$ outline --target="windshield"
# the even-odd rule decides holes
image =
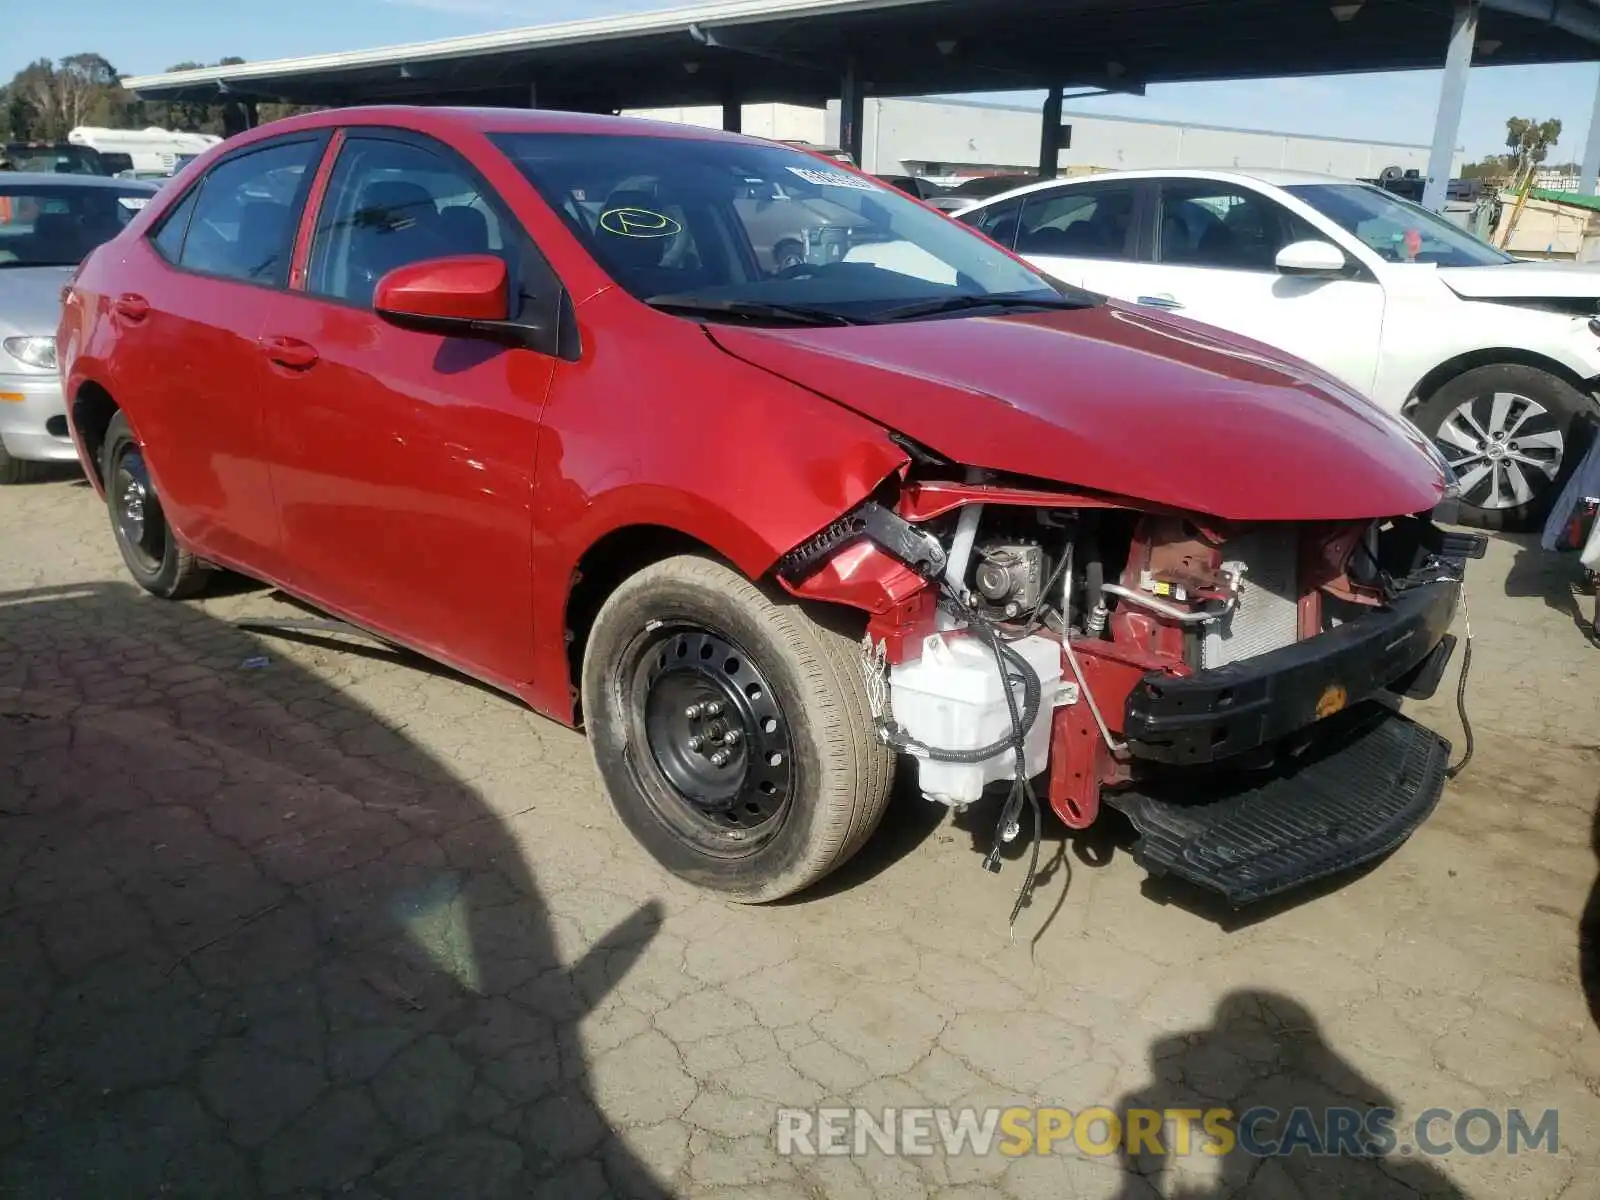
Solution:
[[[748,320],[757,307],[829,314],[844,320],[870,320],[895,310],[939,302],[941,313],[977,309],[986,296],[1060,304],[1064,294],[1041,276],[980,238],[888,186],[779,145],[652,137],[513,134],[494,139],[612,277],[640,300],[722,305]]]
[[[1515,260],[1430,211],[1376,187],[1353,183],[1288,186],[1285,190],[1340,225],[1388,262],[1430,264],[1445,267],[1497,265]]]
[[[12,184],[0,173],[0,268],[30,266],[75,266],[97,246],[115,236],[150,199],[153,190],[147,186],[91,186],[63,184]]]

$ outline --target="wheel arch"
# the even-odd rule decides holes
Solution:
[[[590,633],[604,603],[628,577],[656,563],[681,554],[698,554],[717,559],[739,570],[731,558],[703,539],[677,528],[658,524],[633,524],[616,527],[595,540],[580,554],[569,577],[564,603],[562,625],[565,648],[565,685],[571,698],[571,717],[574,724],[581,722],[581,705],[577,692]]]
[[[92,486],[103,495],[104,483],[101,472],[101,456],[107,432],[112,419],[121,409],[110,390],[94,378],[81,380],[72,397],[71,408],[71,425],[81,450],[81,457],[86,459],[86,474]]]
[[[1488,366],[1507,365],[1520,365],[1542,370],[1570,385],[1583,394],[1592,397],[1596,381],[1585,379],[1559,360],[1524,348],[1505,346],[1479,349],[1460,354],[1432,368],[1410,391],[1405,406],[1407,411],[1425,402],[1443,386],[1469,371]]]

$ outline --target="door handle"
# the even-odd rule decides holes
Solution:
[[[291,369],[302,370],[312,367],[319,361],[319,354],[316,348],[305,342],[295,338],[280,336],[262,339],[261,344],[269,360],[277,364]]]
[[[1139,296],[1136,301],[1139,305],[1158,308],[1166,310],[1174,310],[1181,309],[1185,306],[1170,294]]]
[[[113,304],[114,313],[130,323],[139,323],[146,319],[150,310],[149,302],[143,297],[129,292],[117,297]]]

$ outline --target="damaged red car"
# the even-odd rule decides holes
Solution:
[[[587,732],[610,800],[635,837],[670,872],[747,902],[802,890],[854,855],[879,823],[902,755],[930,802],[995,805],[995,846],[1036,833],[1042,805],[1077,829],[1118,808],[1138,830],[1137,860],[1245,903],[1376,857],[1404,840],[1439,799],[1449,745],[1398,713],[1397,696],[1431,694],[1449,664],[1464,569],[1482,540],[1447,532],[1450,474],[1426,439],[1312,368],[1237,337],[1063,288],[982,237],[844,165],[759,139],[602,117],[518,111],[368,108],[293,117],[230,140],[204,155],[71,280],[58,339],[72,434],[131,574],[150,593],[194,597],[221,568],[263,580],[373,638],[418,650]]]

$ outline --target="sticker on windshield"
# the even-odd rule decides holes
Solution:
[[[124,196],[117,199],[121,206],[133,211],[138,211],[147,206],[150,198],[143,196]]]
[[[791,166],[786,169],[801,179],[816,186],[844,188],[871,192],[878,190],[877,185],[866,179],[842,172],[820,168],[798,167]]]
[[[638,238],[666,238],[675,236],[682,231],[682,225],[667,215],[636,207],[621,207],[604,211],[599,218],[599,226],[608,232],[618,236]]]

